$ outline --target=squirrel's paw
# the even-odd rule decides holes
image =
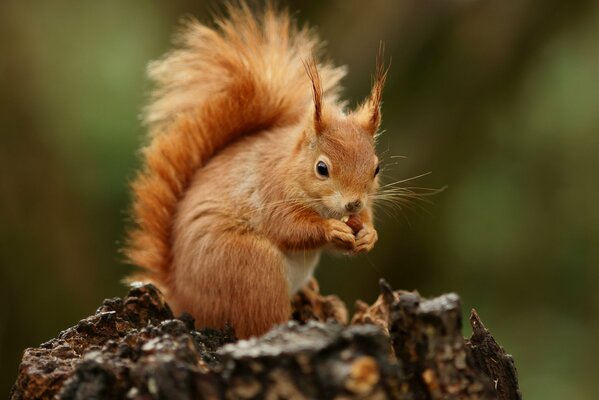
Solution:
[[[356,243],[356,237],[353,232],[352,228],[343,222],[333,219],[328,219],[327,222],[327,229],[326,236],[327,242],[331,244],[335,247],[341,250],[352,251],[355,249]]]
[[[354,253],[358,253],[367,252],[371,250],[378,239],[378,235],[376,231],[373,226],[364,225],[364,227],[360,230],[356,236],[355,246],[354,249]]]

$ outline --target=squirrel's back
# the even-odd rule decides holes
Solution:
[[[318,52],[321,44],[312,31],[305,28],[299,29],[287,13],[277,11],[269,5],[260,13],[253,13],[243,2],[240,6],[228,6],[228,17],[216,20],[213,28],[193,20],[186,23],[176,41],[177,48],[149,65],[149,75],[156,84],[151,103],[147,108],[145,118],[150,131],[150,141],[143,151],[144,167],[133,183],[133,216],[134,228],[130,231],[125,253],[130,263],[145,268],[145,276],[158,281],[165,279],[171,260],[172,230],[178,203],[186,192],[193,174],[221,149],[242,136],[273,127],[299,123],[311,109],[312,103],[310,83],[303,64]],[[327,65],[319,65],[318,70],[323,79],[325,95],[335,98],[344,70]]]

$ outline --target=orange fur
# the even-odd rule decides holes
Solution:
[[[131,263],[144,269],[135,279],[153,282],[160,287],[175,310],[191,312],[199,326],[221,327],[231,322],[239,338],[259,334],[290,317],[289,295],[309,279],[323,247],[329,246],[355,252],[369,251],[376,240],[369,197],[378,188],[374,172],[377,162],[372,131],[363,127],[364,109],[345,114],[337,97],[344,69],[313,61],[321,46],[313,32],[305,28],[299,29],[286,13],[279,13],[270,6],[258,15],[243,4],[228,7],[229,18],[216,20],[216,28],[211,28],[194,21],[188,22],[180,35],[178,48],[150,66],[149,71],[158,86],[146,115],[151,140],[143,152],[145,165],[133,184],[134,202],[132,211],[135,223],[125,251]],[[344,204],[358,200],[366,227],[356,236],[339,218],[348,213]],[[330,165],[330,176],[325,179],[316,175],[315,164],[324,157]],[[369,101],[379,113],[380,96],[375,93]],[[371,108],[370,119],[380,121]]]

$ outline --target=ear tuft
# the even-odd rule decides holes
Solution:
[[[388,73],[390,66],[385,67],[384,52],[384,42],[381,41],[379,47],[379,52],[377,56],[376,67],[376,73],[370,99],[371,113],[372,111],[371,120],[371,125],[374,131],[373,135],[380,126],[381,120],[381,112],[382,96]]]
[[[314,127],[317,134],[321,133],[324,129],[322,108],[323,96],[323,89],[321,79],[318,70],[317,64],[313,56],[307,61],[303,61],[306,72],[312,84],[314,108]]]
[[[381,123],[381,112],[382,96],[384,87],[390,67],[390,64],[385,67],[384,54],[384,42],[381,41],[379,47],[376,63],[376,70],[370,96],[365,102],[357,111],[360,122],[367,131],[373,135],[375,135],[379,128]]]

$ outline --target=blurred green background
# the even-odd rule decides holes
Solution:
[[[358,298],[371,301],[377,296],[377,279],[383,275],[395,288],[416,289],[428,297],[453,290],[462,296],[465,315],[475,306],[495,337],[515,358],[526,399],[596,399],[599,320],[599,185],[599,3],[590,1],[530,0],[326,1],[324,2],[294,1],[288,4],[300,21],[310,21],[328,43],[328,53],[335,62],[349,65],[346,95],[354,104],[367,95],[379,40],[384,39],[393,64],[385,94],[384,129],[380,147],[386,161],[387,179],[401,179],[432,171],[409,185],[448,188],[423,210],[402,209],[391,216],[379,212],[379,243],[372,253],[353,259],[327,256],[317,272],[323,292],[340,294],[350,305]],[[218,4],[195,1],[1,1],[0,8],[0,394],[9,392],[23,348],[40,344],[94,311],[103,298],[123,295],[127,290],[118,282],[130,269],[121,264],[119,253],[129,200],[128,185],[139,163],[136,153],[145,133],[137,118],[151,88],[145,77],[145,65],[165,52],[179,18],[190,13],[205,21]]]

